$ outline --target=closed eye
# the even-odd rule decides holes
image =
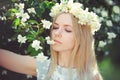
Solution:
[[[59,27],[53,26],[52,30],[53,29],[54,30],[55,29],[59,29]]]
[[[68,32],[72,32],[73,31],[67,29],[64,31]]]

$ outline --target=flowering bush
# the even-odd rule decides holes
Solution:
[[[20,47],[23,43],[24,44],[28,45],[27,50],[26,48],[27,53],[30,53],[30,55],[34,56],[40,53],[41,52],[43,52],[43,48],[46,43],[46,40],[47,40],[47,43],[51,44],[51,41],[53,45],[53,41],[50,40],[50,38],[48,39],[45,39],[45,37],[48,37],[50,26],[53,24],[51,22],[43,18],[42,17],[46,10],[48,10],[48,12],[51,7],[52,7],[53,3],[48,1],[45,1],[39,2],[39,0],[31,1],[33,0],[23,0],[21,1],[13,0],[11,7],[7,10],[1,18],[3,20],[10,21],[13,23],[10,25],[15,32],[15,40],[16,40],[20,43]]]

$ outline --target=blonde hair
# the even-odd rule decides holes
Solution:
[[[70,63],[69,64],[71,65],[76,63],[76,70],[80,80],[102,80],[102,78],[98,70],[98,68],[95,56],[94,47],[94,40],[91,29],[89,25],[82,25],[78,24],[78,19],[73,16],[72,14],[68,13],[66,13],[71,15],[72,22],[74,27],[73,27],[75,35],[75,41],[76,39],[75,46],[71,55]],[[48,74],[45,79],[46,80],[50,79],[50,77],[54,71],[58,61],[57,57],[58,57],[55,51],[50,48],[51,52],[51,62],[50,67],[48,73]],[[54,17],[53,23],[59,15],[63,13],[58,14],[55,18]],[[69,70],[70,72],[70,67]],[[72,79],[71,77],[70,79]],[[71,76],[71,73],[70,74]]]

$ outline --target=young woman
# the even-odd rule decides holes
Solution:
[[[51,58],[49,59],[42,59],[44,60],[39,59],[39,55],[37,58],[35,58],[28,56],[24,56],[15,54],[12,52],[5,50],[0,49],[0,64],[1,66],[13,71],[25,74],[30,74],[37,77],[38,80],[102,80],[102,78],[100,72],[99,72],[95,56],[93,43],[94,45],[93,33],[96,29],[97,26],[99,29],[99,22],[98,22],[95,14],[86,10],[83,10],[80,3],[74,3],[70,1],[68,2],[61,2],[60,4],[56,4],[52,9],[50,14],[53,18],[53,24],[51,28],[51,39],[54,40],[54,44],[50,45],[51,54]]]

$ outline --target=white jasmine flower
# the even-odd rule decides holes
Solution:
[[[118,6],[114,6],[113,9],[114,12],[118,14],[120,14],[120,7]]]
[[[111,0],[106,0],[109,5],[113,5],[115,3]]]
[[[101,11],[101,9],[99,8],[94,8],[96,7],[93,8],[96,13],[100,13]]]
[[[108,39],[111,39],[116,38],[116,34],[112,32],[108,32],[107,35],[108,35]]]
[[[23,8],[22,10],[19,10],[19,13],[23,14],[24,12]]]
[[[101,25],[96,14],[92,12],[89,12],[91,13],[87,13],[89,14],[88,17],[88,22],[91,27],[92,31],[92,33],[93,35],[95,31],[99,30]]]
[[[36,14],[36,12],[34,8],[29,8],[27,9],[29,13],[33,13]]]
[[[24,3],[18,3],[20,4],[15,3],[15,6],[19,8],[20,10],[24,9]]]
[[[21,21],[23,22],[27,21],[28,18],[29,20],[30,16],[29,17],[28,13],[24,13],[23,15],[22,13],[22,17]]]
[[[73,6],[69,12],[73,14],[75,17],[80,19],[80,14],[82,14],[85,12],[81,9],[83,8],[80,8],[80,9]],[[81,16],[82,16],[83,15],[81,15]]]
[[[18,3],[20,4],[15,3],[15,7],[17,7],[19,12],[22,13],[24,13],[24,3]]]
[[[32,47],[35,48],[36,52],[38,49],[42,49],[42,47],[40,45],[40,41],[36,40],[34,40],[32,44]]]
[[[61,11],[64,12],[68,12],[68,8],[67,7],[63,7]]]
[[[60,14],[61,7],[62,9],[61,4],[60,6],[57,2],[55,5],[55,6],[52,7],[50,15],[52,17],[56,16],[59,12]]]
[[[106,51],[105,53],[105,57],[106,56],[110,54],[109,51]]]
[[[13,39],[8,39],[8,42],[11,42],[12,40]]]
[[[98,46],[100,47],[104,47],[107,43],[103,41],[100,41]]]
[[[18,5],[17,3],[14,4],[16,8]]]
[[[1,17],[0,15],[0,19],[3,20],[7,20],[6,17],[6,16]]]
[[[47,40],[50,40],[50,37],[49,36],[44,38]]]
[[[79,22],[78,23],[82,24],[80,25],[85,25],[88,21],[88,16],[87,11],[82,11],[79,16]],[[74,14],[76,15],[80,14],[78,13],[79,14]],[[77,12],[76,11],[76,13],[77,13]]]
[[[107,26],[113,26],[113,24],[111,20],[107,20],[106,23]]]
[[[22,17],[23,13],[24,15],[24,10],[20,10],[16,13],[15,14],[17,18]]]
[[[53,24],[51,22],[44,19],[45,20],[41,20],[41,21],[43,24],[43,28],[48,29],[50,29],[50,26]]]
[[[50,40],[50,37],[49,36],[45,38],[47,40],[47,44],[54,44],[54,40]]]
[[[47,58],[49,57],[45,56],[44,55],[42,52],[38,54],[37,59],[37,60],[42,62],[46,60],[47,60]]]
[[[32,78],[32,75],[27,75],[27,79]]]
[[[54,44],[54,41],[52,40],[47,40],[47,44]]]
[[[103,10],[102,9],[101,14],[103,17],[108,17],[108,13],[107,10]]]
[[[26,21],[28,21],[26,20],[30,18],[31,17],[27,14],[29,13],[25,13],[19,12],[21,13],[17,13],[15,14],[17,18],[21,18],[21,22],[25,23],[24,22]]]
[[[21,13],[17,13],[15,14],[17,18],[19,18],[23,15]]]
[[[103,17],[99,17],[99,21],[101,22],[105,20],[104,19]]]
[[[7,75],[7,70],[3,70],[1,74],[3,75]]]
[[[17,38],[18,40],[18,42],[23,43],[25,43],[27,39],[26,36],[23,36],[19,34]]]

